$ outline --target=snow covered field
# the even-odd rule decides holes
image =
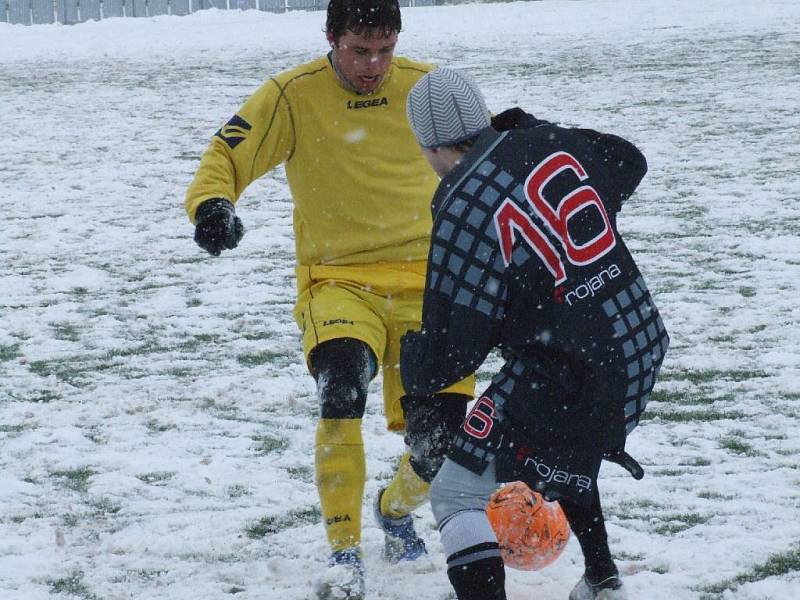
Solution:
[[[0,418],[0,598],[308,600],[308,580],[324,566],[327,555],[313,480],[313,432],[318,407],[290,313],[294,293],[290,198],[282,172],[251,186],[238,209],[248,232],[239,248],[214,260],[193,244],[182,196],[208,138],[267,76],[324,52],[323,13],[208,12],[185,17],[106,21],[75,26],[0,26]],[[800,599],[800,176],[800,4],[793,0],[655,1],[551,1],[406,9],[398,53],[471,70],[483,85],[493,111],[518,103],[543,118],[615,132],[637,142],[649,159],[650,173],[620,217],[621,227],[650,285],[673,340],[648,418],[630,439],[628,450],[644,464],[647,476],[637,483],[615,465],[604,466],[601,476],[612,544],[633,599]],[[374,382],[365,423],[369,475],[364,532],[370,598],[430,600],[451,599],[442,554],[429,509],[420,510],[417,524],[431,549],[435,570],[385,569],[378,558],[383,537],[368,517],[373,493],[390,475],[403,440],[383,430],[378,381]],[[540,572],[508,571],[510,600],[564,599],[583,569],[574,539],[558,562]],[[483,387],[496,359],[480,372]]]

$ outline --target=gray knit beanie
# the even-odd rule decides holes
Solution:
[[[483,96],[478,86],[472,77],[464,72],[446,68],[438,68],[422,77],[411,90],[407,103],[407,117],[411,127],[420,145],[425,149],[454,145],[473,137],[486,127],[490,126],[491,118]]]

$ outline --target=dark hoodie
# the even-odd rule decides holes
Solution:
[[[496,408],[503,432],[502,441],[508,460],[498,460],[498,476],[522,478],[513,465],[523,448],[538,460],[595,479],[602,457],[622,463],[639,477],[642,469],[624,453],[625,437],[637,424],[649,398],[668,343],[667,333],[642,277],[616,226],[616,216],[648,170],[645,158],[635,146],[620,137],[585,129],[565,128],[535,118],[519,109],[512,109],[493,118],[493,127],[484,130],[461,162],[441,182],[433,200],[433,228],[421,330],[403,337],[400,366],[404,387],[412,395],[431,395],[478,369],[492,348],[500,348],[506,364],[491,391],[499,395]],[[555,497],[570,493],[565,487],[539,481]],[[478,473],[484,461],[460,461]]]

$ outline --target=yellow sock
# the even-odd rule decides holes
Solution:
[[[392,480],[385,490],[381,498],[380,508],[382,515],[395,519],[405,516],[423,504],[429,497],[430,484],[421,479],[413,470],[409,462],[410,455],[408,452],[403,455],[397,472]]]
[[[366,472],[365,458],[361,427],[361,419],[321,419],[317,427],[315,452],[316,482],[320,499],[322,515],[329,543],[334,552],[359,545],[361,533],[361,513]]]

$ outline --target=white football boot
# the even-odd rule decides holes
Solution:
[[[569,600],[627,600],[627,595],[623,586],[621,579],[616,575],[607,578],[597,583],[593,583],[584,575],[569,594]]]

